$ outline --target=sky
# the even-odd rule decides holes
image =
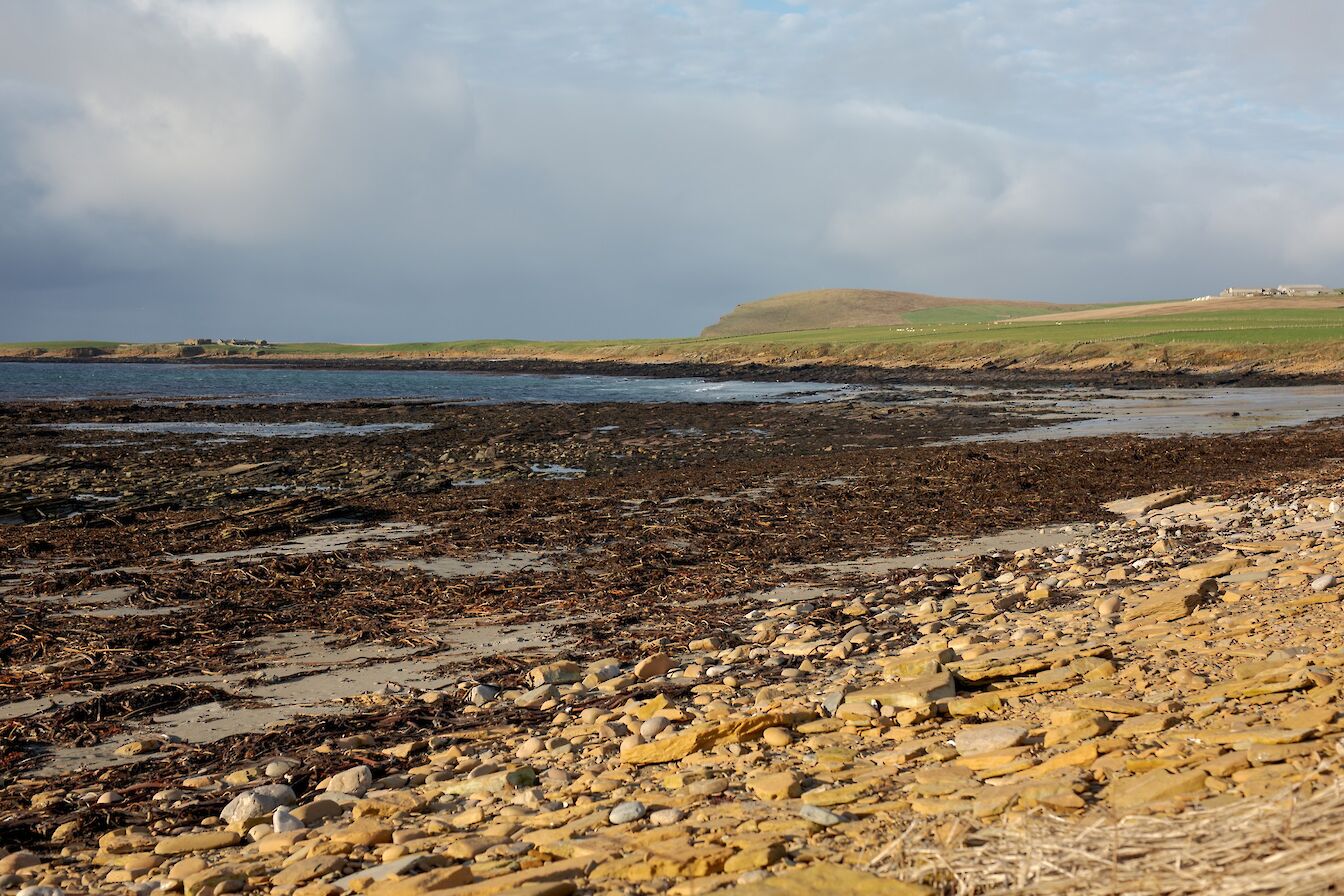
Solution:
[[[803,288],[864,287],[974,297],[1091,301],[1199,296],[1230,286],[1344,280],[1344,3],[1331,0],[558,0],[3,0],[0,4],[0,341],[65,338],[174,340],[190,336],[377,342],[499,337],[592,338],[692,335],[738,303]]]

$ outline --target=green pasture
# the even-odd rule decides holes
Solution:
[[[917,357],[923,350],[937,356],[960,347],[1011,352],[1014,346],[1067,349],[1071,347],[1200,345],[1214,348],[1263,347],[1277,354],[1299,346],[1344,343],[1344,309],[1266,309],[1231,311],[1198,311],[1179,314],[1058,321],[1020,320],[946,320],[980,312],[984,309],[933,309],[913,313],[924,318],[908,325],[820,329],[708,338],[545,341],[494,339],[366,345],[331,343],[278,343],[261,348],[206,346],[202,355],[383,357],[390,356],[434,356],[719,357],[773,350],[815,354],[846,354],[858,359],[869,350],[877,357],[897,350],[904,358]],[[53,351],[82,347],[116,349],[119,342],[67,340],[63,341],[15,343],[0,346],[12,352],[35,349]]]

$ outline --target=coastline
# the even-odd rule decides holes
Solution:
[[[107,354],[88,357],[61,357],[48,354],[35,356],[0,356],[0,363],[65,364],[141,364],[329,370],[410,371],[422,370],[473,373],[612,376],[662,378],[699,378],[713,381],[810,382],[880,386],[917,385],[954,386],[1082,386],[1119,389],[1194,388],[1213,386],[1251,386],[1332,385],[1344,383],[1344,370],[1321,372],[1283,372],[1257,365],[1215,370],[1147,370],[1118,364],[1111,367],[1064,370],[992,364],[982,367],[860,364],[840,362],[807,362],[772,364],[753,361],[729,362],[538,358],[421,357],[413,358],[280,357],[270,356],[170,357],[158,355]]]

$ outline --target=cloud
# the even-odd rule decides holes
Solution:
[[[350,49],[329,7],[309,0],[216,3],[137,0],[121,8],[54,2],[44,15],[28,20],[36,34],[10,32],[12,40],[67,47],[60,66],[32,59],[29,68],[63,90],[68,114],[35,120],[21,130],[17,162],[44,191],[41,208],[55,217],[127,216],[165,223],[180,236],[231,243],[263,243],[301,232],[337,213],[360,213],[404,165],[450,165],[471,136],[465,85],[448,64],[414,57],[390,71],[361,72],[353,64]]]
[[[1081,300],[1203,294],[1234,281],[1344,281],[1344,170],[1335,149],[1344,129],[1338,91],[1305,87],[1340,20],[1332,5],[1314,0],[1213,4],[1039,0],[983,4],[906,0],[806,2],[547,0],[520,6],[437,0],[54,0],[0,6],[0,305],[8,338],[107,335],[113,338],[175,338],[202,331],[361,341],[506,335],[559,337],[691,334],[735,303],[789,289],[842,285],[916,289],[950,294]]]

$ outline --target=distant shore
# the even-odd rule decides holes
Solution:
[[[1232,385],[1245,386],[1327,385],[1344,383],[1344,370],[1320,372],[1289,372],[1249,365],[1241,369],[1213,370],[1152,370],[1123,367],[1065,370],[988,364],[980,367],[897,366],[821,361],[774,364],[752,362],[536,358],[424,357],[361,358],[248,355],[181,357],[120,353],[75,357],[48,353],[37,355],[0,355],[0,362],[56,364],[125,363],[339,370],[422,370],[553,375],[588,375],[666,378],[690,377],[721,381],[848,383],[860,385],[1035,386],[1078,385],[1111,388],[1189,388]]]

